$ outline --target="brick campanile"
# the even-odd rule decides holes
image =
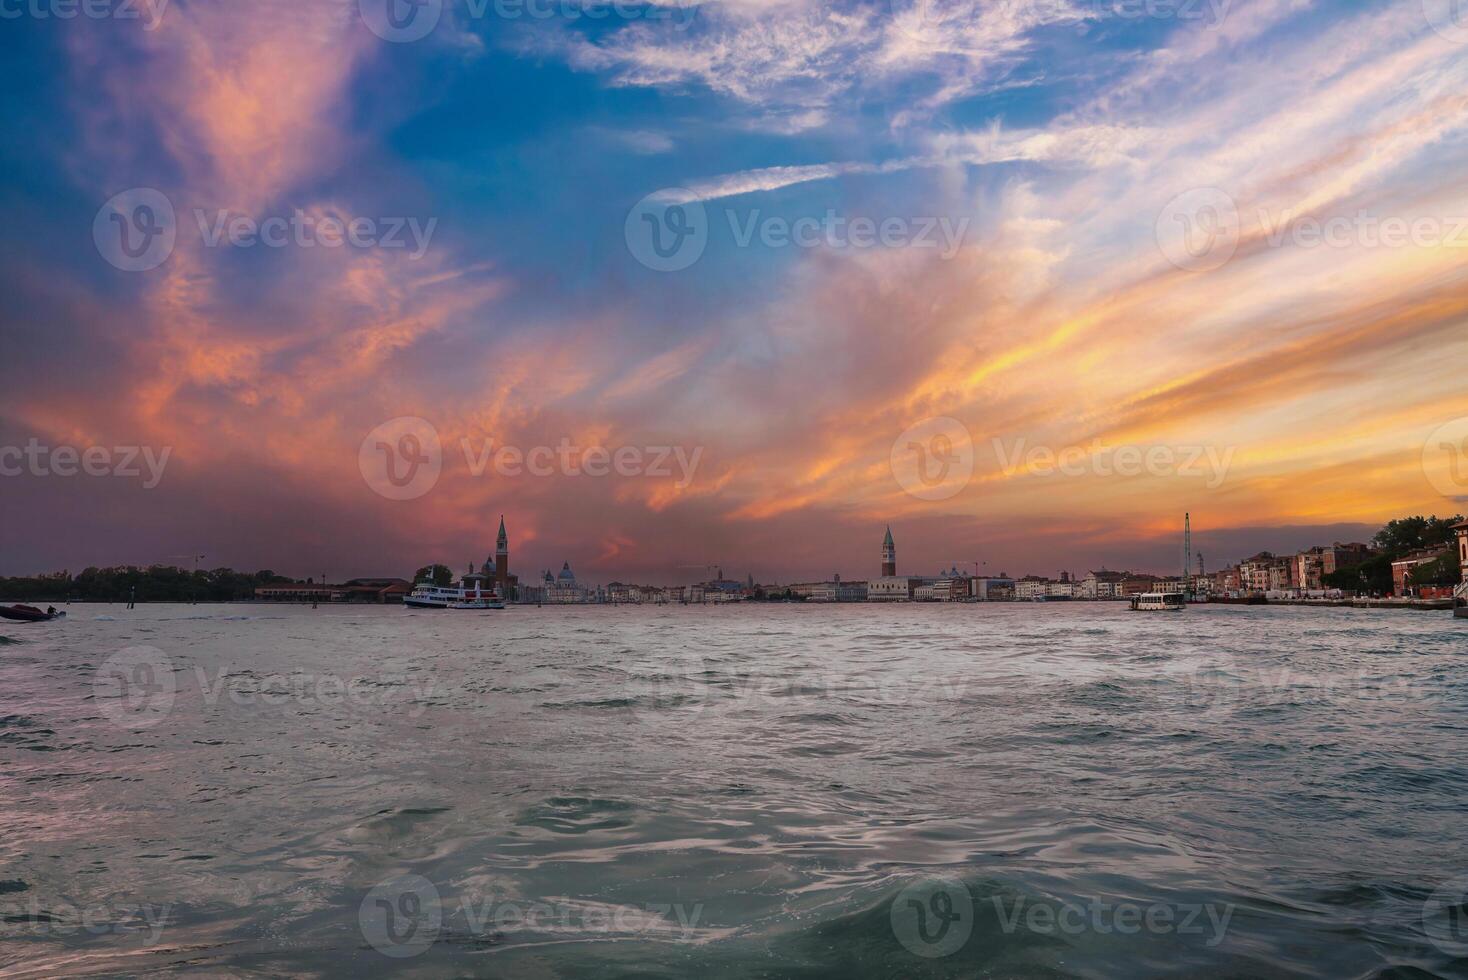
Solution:
[[[887,527],[882,547],[881,576],[886,577],[896,576],[895,547],[889,524]]]
[[[507,594],[509,573],[509,553],[507,535],[503,515],[501,515],[496,545],[495,564],[495,574],[496,582],[499,593],[503,597]]]

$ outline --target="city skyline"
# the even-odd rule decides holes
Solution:
[[[1095,573],[1123,573],[1164,579],[1178,577],[1179,568],[1126,563],[1074,564],[1051,570],[1013,572],[980,558],[955,559],[932,568],[924,564],[900,565],[891,525],[884,526],[879,557],[872,568],[841,569],[783,580],[776,577],[760,577],[753,571],[730,572],[733,581],[748,578],[750,585],[782,587],[801,583],[860,582],[883,577],[943,578],[952,575],[963,577],[1079,581]],[[418,570],[445,567],[456,579],[492,581],[503,595],[523,578],[510,561],[510,535],[501,514],[493,550],[478,567],[471,557],[463,574],[454,560],[435,556]],[[730,580],[721,562],[677,565],[671,577],[657,582],[609,571],[593,582],[571,574],[571,558],[562,558],[559,577],[595,587],[604,585],[678,586]],[[272,566],[268,569],[290,581],[305,582],[413,580],[411,576],[350,573],[333,576],[324,570],[309,574],[297,574]],[[533,585],[556,578],[555,562],[532,562],[525,583]],[[1206,565],[1208,575],[1227,569],[1236,570],[1246,559],[1225,557]],[[194,559],[195,571],[230,568],[208,560],[208,554],[169,556]],[[1196,546],[1190,554],[1189,573],[1202,575],[1206,554]],[[1292,561],[1296,553],[1328,546],[1319,541],[1299,548],[1285,548],[1278,557]],[[113,568],[180,567],[163,562],[88,567]],[[1275,556],[1269,546],[1252,552],[1250,557]],[[36,574],[77,573],[81,569],[49,569]],[[1366,547],[1365,543],[1334,541],[1332,546]],[[1175,566],[1180,566],[1181,554],[1171,556]],[[238,572],[252,573],[250,569],[233,569]]]

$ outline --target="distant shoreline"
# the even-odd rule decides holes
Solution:
[[[740,602],[703,603],[508,603],[506,608],[598,608],[632,606],[655,608],[667,606],[808,606],[818,608],[848,606],[989,606],[1114,605],[1122,603],[1125,599],[1072,600],[1037,602],[1013,600],[973,602],[824,602],[777,600],[748,600]],[[1361,609],[1453,612],[1455,608],[1453,599],[1354,598],[1328,599],[1299,598],[1295,599],[1224,600],[1190,604],[1202,606],[1293,606]],[[402,603],[330,602],[243,599],[225,600],[139,600],[132,600],[134,605],[238,605],[258,607],[293,606],[310,606],[334,608],[405,608]],[[0,598],[0,606],[15,603],[67,606],[74,605],[112,606],[129,604],[129,600],[65,599],[40,599],[18,600]]]

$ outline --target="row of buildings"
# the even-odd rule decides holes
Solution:
[[[1283,556],[1262,552],[1218,574],[1215,589],[1222,592],[1261,593],[1272,596],[1301,596],[1322,595],[1332,591],[1327,581],[1332,573],[1358,566],[1380,554],[1367,545],[1359,543],[1343,544],[1337,543],[1327,547],[1314,547],[1295,554]],[[1416,550],[1391,561],[1392,596],[1406,598],[1447,598],[1455,593],[1451,585],[1418,585],[1411,582],[1414,569],[1443,557],[1444,547]],[[1455,526],[1456,548],[1464,573],[1464,579],[1468,579],[1468,521]]]
[[[865,582],[843,582],[838,575],[827,582],[795,584],[788,591],[810,601],[838,602],[1015,601],[1097,600],[1126,599],[1146,592],[1186,592],[1199,596],[1235,597],[1257,595],[1280,597],[1323,596],[1331,591],[1327,583],[1330,574],[1360,565],[1379,553],[1365,543],[1338,543],[1313,547],[1288,556],[1264,552],[1212,573],[1205,572],[1200,554],[1193,573],[1167,576],[1101,569],[1079,578],[1063,571],[1057,580],[1032,574],[1015,579],[1005,576],[965,575],[954,568],[934,576],[898,576],[895,546],[889,526],[883,539],[880,576]],[[1409,579],[1414,568],[1442,557],[1442,549],[1431,547],[1392,561],[1393,595],[1423,598],[1441,598],[1468,593],[1468,587],[1413,585]],[[1468,583],[1468,521],[1455,526],[1457,552],[1464,579]]]
[[[261,601],[292,602],[328,602],[399,603],[412,589],[412,583],[400,578],[354,578],[339,584],[317,583],[310,578],[305,582],[287,582],[255,587],[254,598]]]
[[[965,574],[955,567],[931,576],[897,574],[896,547],[889,526],[882,540],[880,576],[864,582],[844,582],[836,575],[831,582],[796,584],[789,591],[810,601],[922,602],[1107,600],[1124,598],[1150,591],[1182,591],[1182,584],[1178,578],[1102,569],[1078,578],[1064,571],[1057,580],[1035,575],[1013,578],[1002,572],[997,575]]]
[[[1328,547],[1314,547],[1293,555],[1276,555],[1265,550],[1215,575],[1215,591],[1224,592],[1286,593],[1301,594],[1319,593],[1329,590],[1324,579],[1335,572],[1357,566],[1376,555],[1376,551],[1363,543],[1334,544]]]
[[[662,587],[614,582],[605,586],[580,583],[566,561],[556,575],[547,569],[532,582],[523,583],[510,572],[508,537],[502,516],[494,553],[476,573],[471,562],[464,585],[494,586],[507,601],[532,604],[700,604],[787,597],[817,603],[1108,600],[1125,599],[1145,592],[1189,592],[1201,596],[1309,596],[1329,593],[1326,581],[1332,573],[1357,566],[1378,554],[1367,544],[1350,543],[1313,547],[1288,556],[1264,552],[1212,573],[1204,572],[1201,554],[1193,574],[1168,576],[1102,569],[1078,578],[1065,571],[1056,579],[1033,575],[1014,578],[1005,575],[965,574],[955,567],[930,576],[897,574],[896,548],[890,527],[886,528],[881,549],[880,575],[868,580],[843,580],[838,573],[829,580],[764,587],[756,585],[752,576],[745,582],[725,578],[720,568],[714,578],[698,584]],[[257,588],[257,598],[276,601],[397,602],[413,588],[406,579],[352,579],[340,585],[289,583]],[[1394,595],[1438,598],[1433,587],[1411,586],[1410,575],[1414,567],[1441,557],[1440,549],[1427,549],[1392,562]],[[1456,526],[1458,556],[1468,581],[1468,521]]]
[[[692,585],[661,587],[613,582],[605,586],[582,585],[577,580],[566,561],[559,574],[553,576],[549,571],[544,572],[538,585],[521,587],[511,599],[520,603],[560,605],[593,603],[628,604],[676,604],[739,601],[749,597],[755,589],[752,577],[747,584],[724,578],[721,569],[713,580]]]

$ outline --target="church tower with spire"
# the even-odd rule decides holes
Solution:
[[[886,531],[882,546],[881,575],[885,577],[892,577],[896,575],[895,547],[889,524]]]
[[[509,595],[510,578],[509,573],[509,553],[507,535],[503,515],[501,515],[496,544],[495,561],[495,575],[497,588],[501,596],[505,597]]]

